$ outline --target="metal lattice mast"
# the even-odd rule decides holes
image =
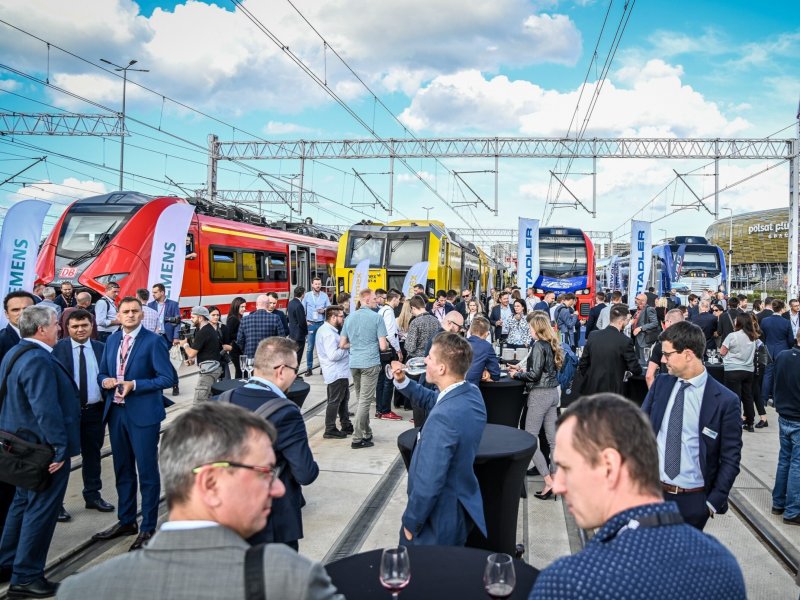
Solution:
[[[94,136],[120,136],[124,135],[121,122],[121,115],[101,115],[66,113],[0,113],[0,136],[7,135]]]

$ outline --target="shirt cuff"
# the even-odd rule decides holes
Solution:
[[[717,510],[715,508],[711,503],[707,501],[706,504],[708,508],[711,512],[712,514],[716,514],[717,512]]]
[[[410,378],[406,377],[402,382],[399,382],[395,379],[393,379],[393,382],[396,389],[401,390],[406,388],[409,384]]]
[[[136,380],[133,380],[132,383],[133,385],[132,390],[135,391],[136,391]]]

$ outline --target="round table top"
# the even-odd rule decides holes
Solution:
[[[514,379],[504,374],[498,381],[480,381],[479,388],[493,389],[504,388],[525,387],[525,381]]]
[[[537,442],[535,437],[526,431],[504,425],[486,424],[475,460],[478,464],[491,460],[505,458],[513,458],[518,456],[532,453],[535,449]],[[398,436],[398,445],[401,451],[412,452],[420,428],[414,428],[404,432]]]
[[[401,600],[423,599],[428,600],[433,599],[486,600],[488,596],[483,586],[483,575],[487,559],[491,552],[473,548],[449,546],[408,546],[411,576],[409,584],[400,594]],[[379,580],[380,564],[382,550],[378,549],[358,554],[329,563],[325,568],[338,590],[349,600],[390,599],[390,592],[383,588]],[[526,599],[538,574],[538,570],[519,560],[515,560],[516,587],[510,599]]]

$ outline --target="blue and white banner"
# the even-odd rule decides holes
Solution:
[[[518,228],[518,240],[517,283],[523,291],[523,295],[526,290],[533,287],[540,274],[540,267],[538,247],[539,239],[539,220],[535,219],[529,219],[520,217]]]
[[[351,289],[350,310],[351,315],[356,309],[356,304],[359,298],[359,292],[363,289],[367,288],[369,283],[369,273],[370,259],[366,258],[359,262],[353,272]]]
[[[650,273],[652,248],[651,226],[650,222],[633,220],[631,229],[630,270],[628,284],[628,300],[630,309],[635,307],[635,296],[646,291]]]
[[[425,288],[429,266],[429,261],[421,261],[412,266],[409,270],[404,280],[402,287],[402,291],[405,297],[410,297],[411,288],[416,284],[420,284]]]
[[[3,297],[9,292],[21,290],[31,291],[37,275],[35,269],[44,218],[51,205],[39,200],[25,200],[16,203],[10,207],[6,213],[0,238],[0,279]],[[0,327],[5,327],[7,323],[4,311],[0,311]]]
[[[686,244],[681,244],[677,251],[675,262],[674,270],[674,274],[672,278],[672,283],[679,281],[683,270],[683,264],[685,257],[686,248]]]
[[[162,283],[165,288],[166,297],[172,300],[179,301],[184,273],[186,250],[186,238],[190,223],[194,213],[194,206],[187,204],[180,203],[168,206],[161,214],[156,224],[153,241],[149,269],[147,290],[150,290],[155,283]]]
[[[611,259],[609,273],[610,279],[608,287],[612,291],[621,290],[622,286],[621,279],[621,271],[620,256],[614,255]]]

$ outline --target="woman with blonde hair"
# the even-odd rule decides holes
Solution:
[[[555,437],[557,414],[557,409],[560,399],[557,375],[563,365],[564,355],[558,338],[546,313],[534,311],[526,316],[532,338],[535,342],[527,360],[527,367],[524,371],[517,366],[509,366],[509,372],[514,379],[525,381],[528,395],[525,430],[537,437],[543,423],[552,458],[555,447]],[[555,463],[551,460],[551,469],[538,446],[531,462],[543,477],[545,486],[541,491],[534,494],[538,499],[547,500],[552,494],[553,479],[551,474],[555,469]]]

